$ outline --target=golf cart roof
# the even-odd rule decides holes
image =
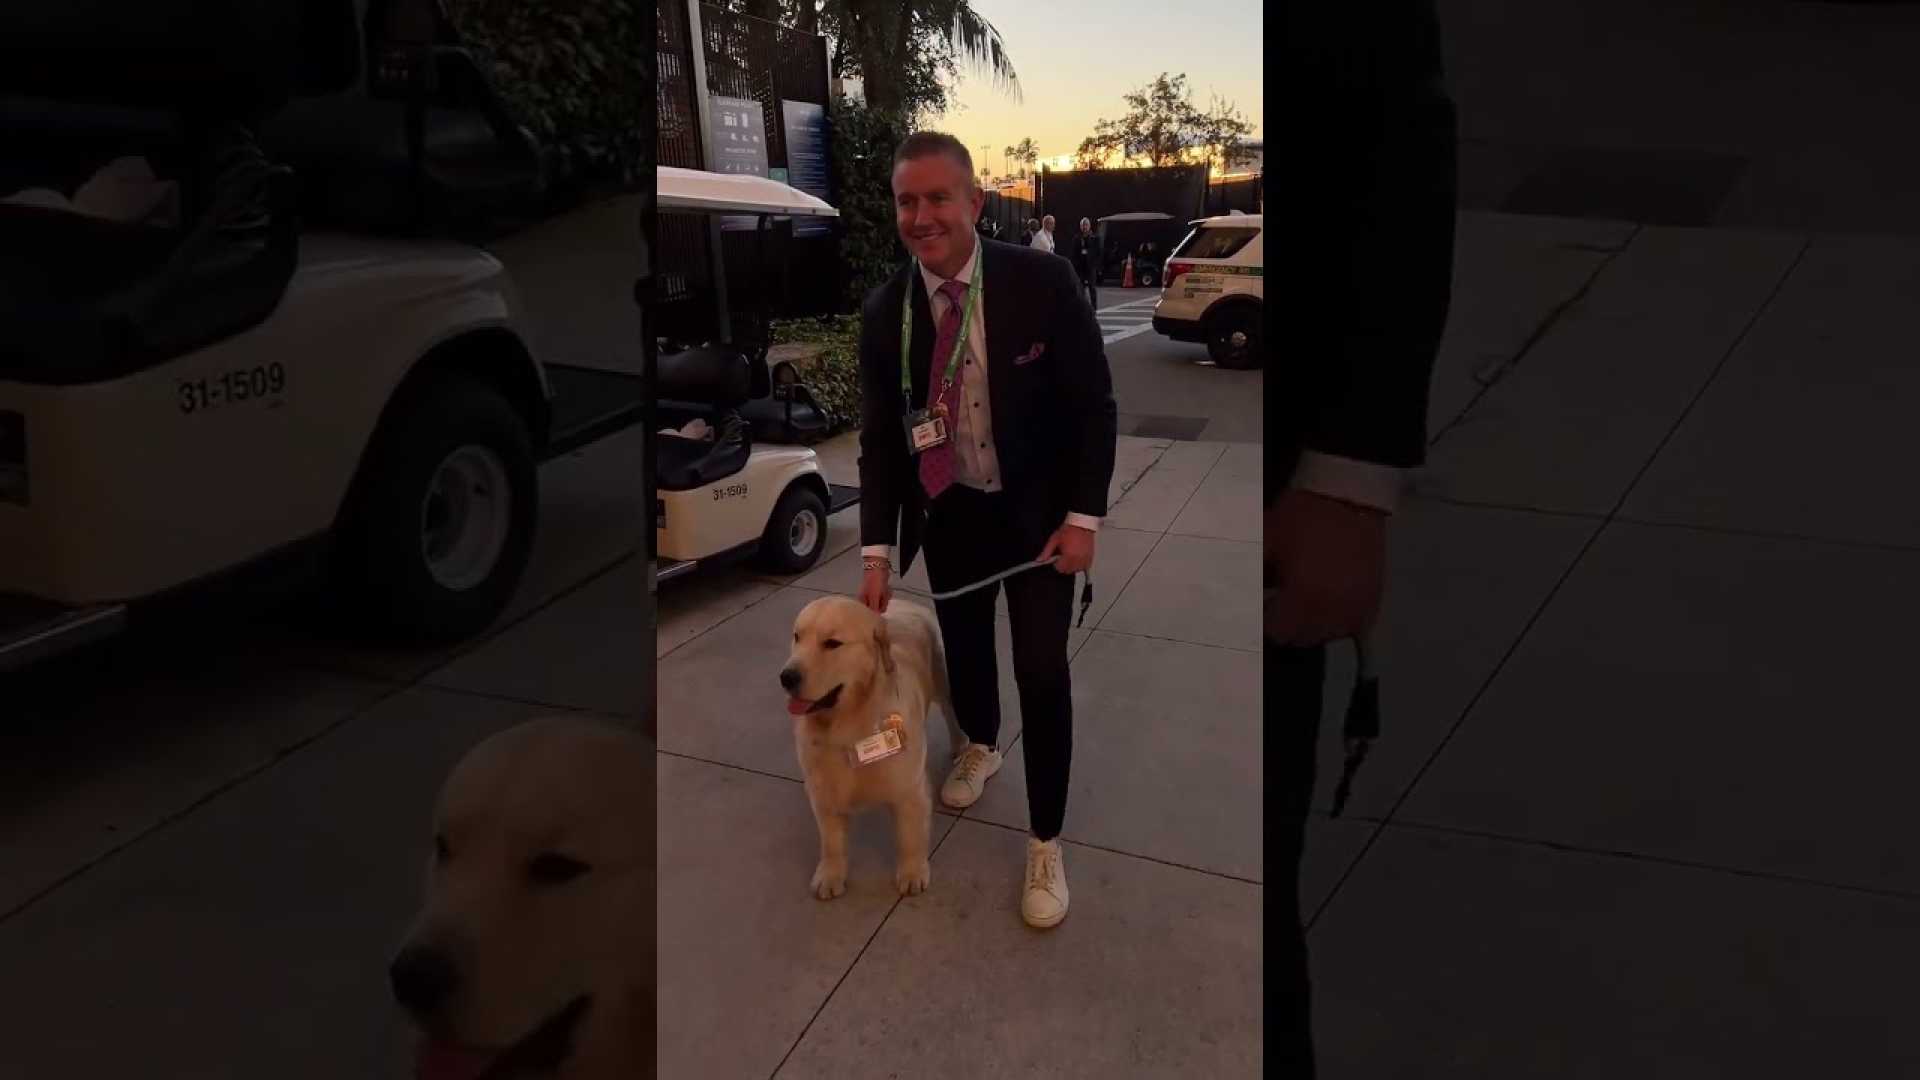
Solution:
[[[779,181],[752,175],[712,173],[698,170],[663,166],[657,168],[658,209],[666,211],[755,214],[783,217],[838,217],[838,210],[822,200]]]
[[[1102,222],[1151,221],[1172,220],[1172,215],[1159,212],[1127,212],[1104,216],[1098,220]]]

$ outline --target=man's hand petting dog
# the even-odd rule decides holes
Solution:
[[[1077,574],[1088,569],[1094,560],[1096,535],[1094,531],[1071,524],[1063,524],[1050,538],[1039,556],[1041,562],[1058,554],[1058,561],[1054,563],[1054,569],[1061,574],[1070,575]]]
[[[884,614],[887,610],[892,594],[890,580],[891,572],[887,566],[870,567],[865,570],[858,598],[862,604],[875,613]]]

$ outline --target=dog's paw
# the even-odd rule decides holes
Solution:
[[[844,863],[831,864],[824,860],[817,865],[811,881],[811,887],[817,899],[826,900],[837,898],[845,892],[846,868]]]
[[[914,863],[900,865],[896,870],[895,881],[898,892],[903,896],[913,896],[924,892],[930,884],[930,866],[927,860],[921,859]]]

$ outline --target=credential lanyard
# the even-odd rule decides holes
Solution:
[[[946,367],[940,389],[943,390],[952,383],[962,349],[966,347],[975,301],[982,290],[984,255],[976,240],[975,267],[968,289],[959,335]],[[910,364],[912,327],[911,318],[911,293],[918,283],[914,279],[919,276],[919,265],[916,260],[912,265],[914,273],[910,277],[903,293],[901,338],[902,376],[903,390],[911,408],[911,375]],[[938,396],[935,388],[929,385],[928,408]]]

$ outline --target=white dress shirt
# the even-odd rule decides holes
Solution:
[[[1036,233],[1030,243],[1031,247],[1050,253],[1055,253],[1055,244],[1052,234],[1044,228]]]
[[[986,358],[985,309],[985,289],[974,302],[971,322],[965,329],[959,372],[960,399],[950,427],[950,437],[954,442],[954,482],[985,492],[1001,491],[999,463],[993,433]],[[929,297],[932,320],[937,328],[951,304],[939,288],[946,280],[921,264],[919,275]],[[981,256],[981,244],[976,237],[973,253],[952,279],[965,286],[971,282],[976,263]],[[1065,522],[1096,532],[1102,519],[1070,512]],[[862,556],[882,556],[892,559],[892,546],[876,545],[863,547]],[[965,297],[959,304],[964,313]],[[914,459],[917,475],[917,455]]]
[[[1310,451],[1305,451],[1288,486],[1390,514],[1395,511],[1405,478],[1405,469]]]

